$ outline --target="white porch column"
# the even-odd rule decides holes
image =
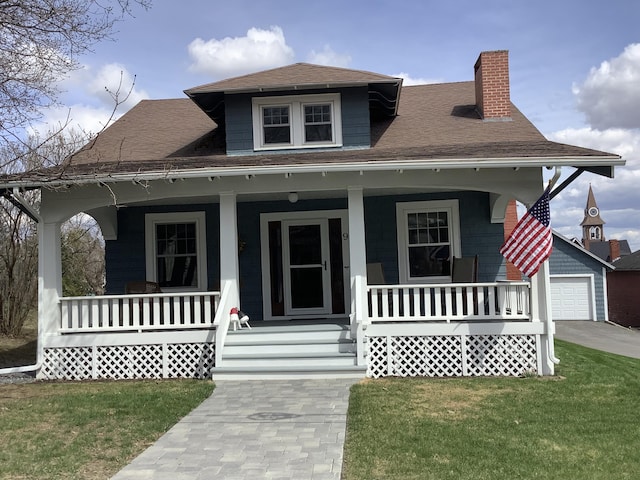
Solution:
[[[356,311],[352,311],[351,322],[352,332],[356,331],[357,339],[358,364],[363,365],[367,362],[364,355],[363,324],[367,315],[366,306],[366,250],[363,193],[363,187],[348,187],[348,212],[349,234],[349,257],[352,305]]]
[[[555,332],[555,325],[553,324],[552,317],[550,295],[550,287],[549,264],[548,260],[543,263],[538,271],[531,279],[531,309],[532,321],[537,322],[541,322],[546,323],[545,334],[541,336],[541,346],[542,372],[538,372],[544,375],[553,375],[555,364],[559,362],[555,356],[553,339]]]
[[[239,274],[237,220],[236,195],[234,192],[225,192],[220,194],[220,290],[224,290],[225,284],[230,282],[231,286],[229,302],[234,306],[239,307]]]
[[[43,221],[38,224],[38,354],[38,361],[43,360],[43,343],[48,336],[57,334],[61,323],[61,316],[59,299],[62,295],[61,252],[61,223],[47,223]]]

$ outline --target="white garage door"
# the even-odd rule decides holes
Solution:
[[[552,276],[550,289],[551,291],[552,315],[553,320],[594,320],[592,285],[591,287],[592,277],[576,277]]]

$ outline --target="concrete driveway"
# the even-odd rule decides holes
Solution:
[[[588,347],[608,352],[635,358],[640,358],[640,331],[627,328],[602,322],[588,321],[555,321],[556,331],[556,338]]]

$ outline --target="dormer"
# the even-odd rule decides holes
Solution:
[[[371,144],[371,121],[396,116],[402,79],[369,72],[308,64],[299,63],[292,65],[229,79],[189,89],[184,92],[218,125],[217,135],[222,135],[225,140],[227,155],[242,155],[250,153],[283,152],[329,149],[346,149],[369,148]]]

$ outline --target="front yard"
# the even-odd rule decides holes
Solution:
[[[353,387],[350,399],[343,476],[345,480],[377,479],[464,480],[561,479],[565,480],[612,479],[635,479],[640,471],[640,425],[638,421],[638,402],[640,398],[640,360],[608,354],[557,341],[557,354],[562,362],[557,368],[557,378],[399,379],[366,381]]]
[[[556,340],[557,355],[562,361],[554,378],[368,379],[353,387],[350,399],[343,480],[395,479],[482,480],[542,479],[585,480],[634,479],[640,470],[638,407],[640,396],[640,360],[607,354]],[[102,479],[111,476],[211,393],[214,384],[204,381],[162,381],[52,382],[17,385],[0,385],[0,479]]]

